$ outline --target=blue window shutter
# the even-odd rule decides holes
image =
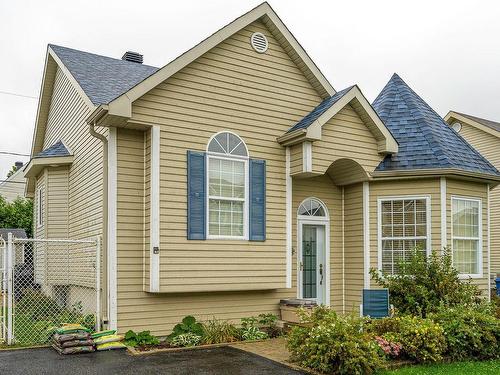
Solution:
[[[265,160],[249,159],[249,176],[250,190],[249,194],[250,198],[249,205],[249,240],[254,241],[265,241],[266,237],[266,165]]]
[[[187,161],[188,205],[187,230],[187,238],[193,240],[204,240],[206,236],[206,156],[205,152],[187,151]]]

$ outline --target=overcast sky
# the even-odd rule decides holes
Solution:
[[[395,0],[359,1],[271,0],[271,5],[337,91],[356,82],[371,102],[393,73],[397,73],[441,115],[452,109],[500,122],[500,2],[492,0],[481,1],[437,0],[400,1]],[[124,0],[47,1],[0,0],[0,91],[35,97],[39,95],[46,45],[52,43],[118,58],[127,50],[143,52],[146,64],[160,67],[229,22],[259,4],[259,0],[180,0],[176,1]],[[36,99],[0,94],[0,151],[30,153],[37,103]],[[15,161],[29,159],[0,155],[0,181]]]

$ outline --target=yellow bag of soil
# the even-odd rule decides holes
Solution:
[[[126,345],[124,343],[120,342],[109,342],[101,344],[100,344],[96,346],[96,350],[98,351],[111,350],[118,349],[122,349],[126,348]]]
[[[95,332],[90,336],[94,339],[104,336],[113,335],[116,333],[116,330],[105,330],[101,331]]]
[[[124,340],[124,337],[120,335],[112,334],[110,335],[108,335],[100,337],[95,338],[94,341],[95,345],[103,344],[111,342],[119,342]]]

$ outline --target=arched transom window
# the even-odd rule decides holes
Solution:
[[[298,215],[301,216],[315,218],[327,218],[327,214],[326,209],[321,201],[315,198],[308,198],[302,202],[299,206],[298,211]]]
[[[208,211],[208,238],[232,238],[243,239],[247,238],[248,172],[248,152],[245,144],[241,138],[230,132],[222,132],[213,136],[209,142],[207,149],[208,177],[207,181],[208,185],[207,203]]]

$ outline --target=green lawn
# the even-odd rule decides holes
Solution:
[[[461,374],[470,375],[496,375],[500,374],[500,360],[493,360],[495,361],[473,362],[461,362],[446,364],[422,365],[405,367],[395,370],[382,372],[381,375],[457,375]]]

